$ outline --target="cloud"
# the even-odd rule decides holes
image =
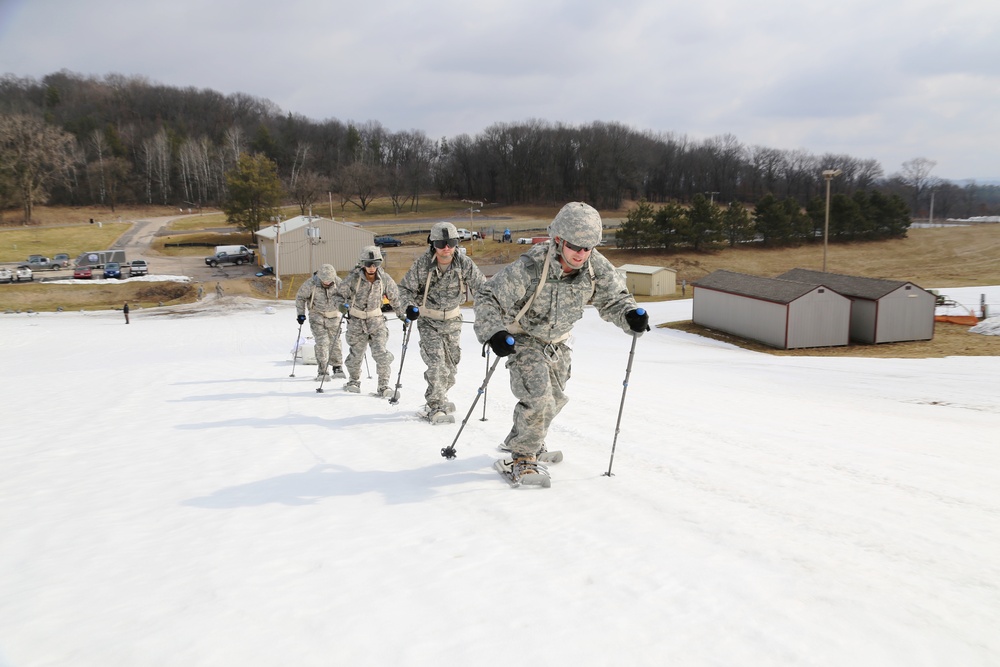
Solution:
[[[884,161],[886,169],[919,153],[934,158],[944,177],[997,177],[1000,169],[988,147],[998,145],[996,124],[986,110],[1000,107],[1000,3],[930,0],[813,4],[782,0],[754,5],[728,0],[694,3],[630,0],[613,5],[597,0],[516,0],[468,5],[457,0],[335,2],[284,0],[279,9],[261,0],[154,3],[94,0],[88,3],[67,3],[55,14],[42,2],[7,2],[0,17],[0,61],[13,75],[38,77],[65,68],[88,75],[139,74],[166,85],[214,89],[225,94],[241,92],[272,100],[284,110],[314,119],[377,120],[391,130],[420,129],[432,137],[475,134],[491,124],[536,118],[573,125],[600,120],[622,122],[644,130],[685,134],[697,139],[732,132],[743,142],[805,148],[817,154],[833,150]]]

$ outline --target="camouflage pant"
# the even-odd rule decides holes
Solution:
[[[361,367],[365,356],[366,348],[370,345],[373,357],[376,363],[379,389],[390,385],[391,366],[394,356],[387,350],[387,344],[389,333],[384,318],[379,318],[379,324],[375,324],[371,320],[363,321],[350,318],[347,325],[346,340],[349,347],[349,353],[345,363],[351,381],[360,381]]]
[[[569,400],[564,391],[571,374],[571,349],[563,344],[547,345],[529,336],[519,334],[516,338],[517,352],[509,356],[506,366],[510,374],[511,391],[518,400],[514,410],[512,429],[505,439],[504,445],[516,454],[536,454],[542,449],[551,422]]]
[[[460,318],[444,321],[420,318],[416,321],[420,337],[419,342],[421,356],[427,368],[423,376],[428,385],[424,396],[429,406],[438,407],[446,401],[448,392],[455,383],[457,366],[461,358],[460,338],[462,322]]]
[[[336,367],[342,365],[342,352],[340,334],[341,317],[328,318],[318,313],[310,315],[309,321],[315,344],[315,350],[318,366],[321,373],[329,365]]]

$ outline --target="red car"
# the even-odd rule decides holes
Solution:
[[[74,268],[73,277],[75,279],[92,279],[92,270],[90,266],[79,266]]]

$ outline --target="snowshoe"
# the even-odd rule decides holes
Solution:
[[[417,412],[418,417],[432,424],[438,424],[455,423],[455,419],[453,415],[449,414],[443,409],[430,407],[426,405]]]
[[[391,398],[394,394],[393,389],[387,386],[383,386],[385,387],[381,387],[371,395],[381,398]]]
[[[348,381],[343,387],[345,391],[352,393],[360,393],[360,381]]]
[[[523,485],[538,486],[542,488],[550,488],[551,480],[545,466],[539,464],[535,457],[515,457],[499,459],[494,463],[494,467],[503,478],[509,483],[512,488],[517,488]]]
[[[341,366],[334,366],[330,375],[334,378],[345,378],[346,376]]]

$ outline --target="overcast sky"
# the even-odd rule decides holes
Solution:
[[[0,72],[37,78],[62,69],[86,75],[141,75],[158,84],[246,93],[271,100],[284,110],[316,120],[378,121],[391,131],[420,129],[432,138],[478,133],[493,123],[535,119],[577,126],[595,121],[618,121],[640,130],[681,135],[698,140],[729,133],[745,144],[876,159],[890,175],[909,159],[922,156],[938,163],[932,175],[949,179],[1000,179],[1000,3],[995,0],[844,0],[835,2],[708,0],[698,3],[659,0],[511,0],[497,2],[368,0],[364,2],[301,0],[169,0],[0,0]]]

